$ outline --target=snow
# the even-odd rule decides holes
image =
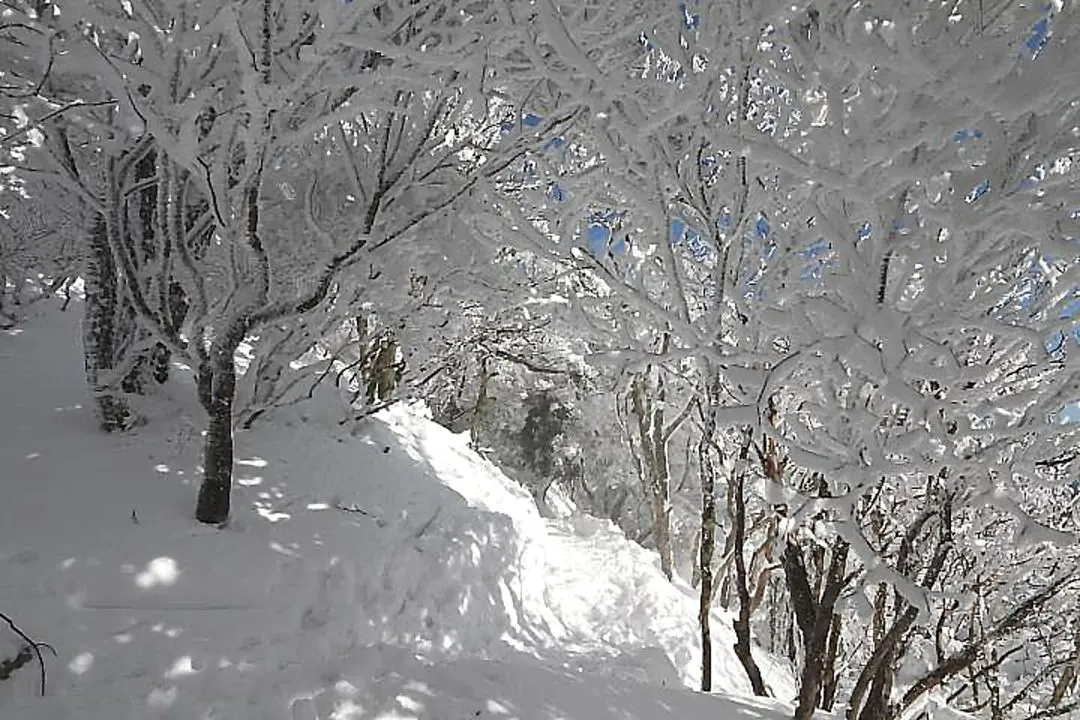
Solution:
[[[146,425],[129,435],[102,436],[94,425],[81,367],[78,303],[63,312],[42,306],[42,315],[0,336],[3,397],[0,418],[0,606],[25,633],[56,648],[57,658],[46,652],[47,697],[38,697],[37,667],[25,665],[0,684],[0,718],[103,720],[171,718],[419,719],[504,718],[619,720],[653,718],[768,720],[790,716],[790,705],[747,696],[748,685],[730,649],[734,639],[728,619],[714,616],[714,695],[697,694],[699,656],[694,592],[664,580],[654,555],[631,543],[610,523],[578,515],[545,521],[528,494],[468,447],[468,441],[430,422],[421,407],[395,407],[353,429],[339,425],[336,398],[321,398],[238,434],[233,520],[222,530],[200,526],[191,518],[198,471],[201,417],[187,376],[169,382]],[[792,697],[793,681],[783,665],[762,654],[765,677],[778,698]],[[0,659],[15,656],[17,637],[0,626]]]

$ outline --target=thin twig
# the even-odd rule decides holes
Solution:
[[[4,620],[12,630],[24,640],[29,648],[34,652],[38,660],[40,668],[40,694],[44,698],[46,690],[46,670],[41,650],[42,647],[47,648],[57,658],[57,650],[47,643],[35,641],[15,624],[9,616],[0,611],[0,619]]]

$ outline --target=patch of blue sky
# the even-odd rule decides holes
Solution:
[[[1068,319],[1080,315],[1080,297],[1075,297],[1070,302],[1065,305],[1060,314],[1060,319]]]
[[[1060,330],[1056,330],[1044,342],[1045,349],[1048,355],[1054,355],[1060,352],[1065,345],[1065,340],[1066,336],[1064,332]]]
[[[701,17],[700,13],[693,13],[692,10],[687,3],[680,3],[680,11],[683,17],[684,26],[688,29],[692,29],[696,28],[700,25]],[[698,4],[695,0],[694,5]]]
[[[807,261],[800,270],[800,279],[805,282],[818,281],[823,279],[826,269],[835,264],[835,260],[832,256],[833,250],[832,245],[822,236],[796,252],[798,256]]]
[[[616,238],[616,231],[620,226],[627,213],[624,211],[611,208],[604,208],[591,211],[586,218],[585,244],[589,252],[597,257],[604,257],[608,255],[621,255],[629,252],[629,236],[624,234]]]
[[[706,258],[709,253],[709,245],[701,238],[700,234],[691,229],[686,234],[686,240],[687,248],[692,257],[700,261]]]
[[[608,226],[601,224],[595,223],[588,226],[585,233],[586,241],[586,245],[589,252],[596,257],[600,257],[604,256],[608,253],[611,242],[612,231]]]
[[[801,268],[799,277],[802,282],[820,281],[824,276],[825,269],[828,263],[823,262],[807,263]]]
[[[1046,5],[1043,9],[1046,14],[1035,22],[1024,41],[1025,54],[1031,59],[1035,59],[1050,40],[1052,34],[1051,29],[1051,17],[1052,5]]]
[[[798,251],[798,254],[805,259],[816,259],[823,258],[831,249],[829,243],[823,238],[819,238],[806,247]]]
[[[674,246],[679,243],[683,238],[687,228],[686,224],[681,218],[673,217],[670,223],[670,232],[669,243]]]
[[[973,187],[965,197],[965,201],[968,203],[974,203],[991,189],[990,183],[988,179],[984,179]]]
[[[872,233],[872,227],[871,223],[867,221],[862,224],[857,231],[856,244],[871,237]]]
[[[503,134],[511,133],[520,128],[518,123],[523,127],[534,128],[539,127],[543,120],[543,117],[531,112],[529,112],[519,117],[517,122],[511,121],[502,122],[500,128]]]
[[[768,235],[770,230],[770,226],[767,219],[764,215],[759,215],[759,216],[755,224],[755,231],[758,239],[765,239]]]
[[[953,133],[953,141],[957,143],[962,143],[969,140],[977,139],[981,139],[984,135],[983,131],[977,128],[972,129],[962,128]]]
[[[610,208],[595,209],[589,213],[586,219],[590,224],[604,224],[610,226],[621,222],[626,215],[625,211],[618,210]]]

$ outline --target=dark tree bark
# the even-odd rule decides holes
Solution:
[[[662,372],[654,382],[650,379],[653,368],[649,366],[642,372],[635,375],[630,386],[628,409],[636,424],[636,440],[632,430],[627,427],[627,434],[644,492],[649,501],[654,543],[660,558],[661,570],[670,581],[674,575],[674,555],[672,543],[670,509],[670,472],[668,452],[668,443],[694,407],[694,403],[688,403],[670,423],[666,423],[667,388]],[[660,355],[665,354],[670,346],[670,333],[664,333],[661,339]]]
[[[701,689],[705,693],[711,690],[712,682],[712,650],[710,620],[713,585],[713,574],[712,565],[715,540],[716,515],[715,510],[715,472],[708,448],[707,434],[711,434],[708,427],[699,442],[699,470],[702,487],[701,535],[699,552],[698,569],[700,579],[699,622],[702,651],[702,666]]]
[[[790,540],[786,543],[783,562],[788,587],[803,642],[804,658],[800,679],[795,720],[809,720],[820,703],[826,662],[828,638],[836,603],[845,584],[844,572],[849,548],[846,542],[838,538],[833,541],[830,562],[822,583],[821,597],[815,597],[805,566],[802,551],[796,543]]]
[[[840,636],[842,624],[839,613],[833,613],[826,648],[826,655],[823,672],[820,708],[830,712],[834,706],[839,680],[836,673],[836,663],[842,641]]]
[[[736,590],[739,600],[739,611],[733,625],[736,637],[734,647],[735,653],[747,674],[755,695],[766,697],[767,693],[760,670],[752,656],[750,623],[752,607],[748,584],[745,558],[746,528],[745,483],[745,468],[748,460],[751,435],[747,433],[745,442],[740,450],[740,464],[732,473],[733,523],[733,548],[736,579]]]
[[[94,214],[87,229],[87,258],[85,268],[85,296],[83,330],[83,348],[86,375],[101,430],[111,432],[127,429],[132,415],[123,397],[110,386],[107,376],[116,369],[116,340],[121,303],[118,291],[117,272],[107,235],[105,218],[99,214]]]
[[[124,204],[115,214],[115,237],[122,247],[113,250],[125,252],[131,263],[131,273],[124,276],[123,283],[139,283],[141,295],[151,301],[157,300],[157,309],[164,324],[168,324],[167,292],[151,292],[151,286],[158,282],[166,290],[169,283],[169,263],[160,263],[164,276],[158,277],[153,269],[160,261],[160,255],[168,253],[168,235],[163,226],[165,194],[159,192],[160,178],[154,182],[157,175],[158,153],[155,148],[143,149],[138,144],[127,151],[136,160],[131,163],[120,163],[111,167],[123,166],[127,171],[114,179],[119,190],[134,185],[140,189],[132,193],[124,192],[116,194],[116,201]],[[171,353],[164,344],[151,342],[153,333],[139,322],[138,312],[131,302],[132,293],[127,289],[123,294],[125,335],[120,343],[128,370],[119,383],[125,393],[143,395],[153,379],[161,383],[167,380]]]
[[[887,631],[877,637],[873,652],[857,679],[848,702],[847,720],[888,720],[896,715],[896,709],[890,706],[896,664],[906,651],[906,641],[918,616],[918,609],[905,600],[899,593],[895,593],[895,607],[898,613]],[[928,506],[913,521],[901,541],[897,558],[897,571],[914,579],[913,555],[916,541],[929,521],[936,517],[939,521],[937,542],[932,557],[927,561],[920,585],[928,590],[938,581],[948,555],[952,548],[952,497],[942,496],[939,504]],[[877,603],[881,605],[878,622],[883,623],[884,593],[879,591]]]
[[[1070,573],[1058,577],[1040,590],[1021,601],[1007,614],[986,631],[985,635],[969,642],[916,680],[903,696],[897,709],[899,713],[910,707],[925,694],[935,689],[949,678],[969,668],[977,659],[984,646],[1019,629],[1033,615],[1075,581],[1075,576]]]
[[[210,360],[201,370],[198,380],[199,394],[209,417],[204,450],[204,472],[197,499],[196,516],[198,521],[208,524],[221,524],[228,520],[231,507],[231,492],[234,457],[232,416],[236,382],[234,356],[235,347],[226,342],[212,348]]]
[[[715,491],[715,468],[710,450],[716,430],[715,377],[708,391],[708,408],[702,411],[704,426],[698,445],[698,457],[702,499],[699,553],[696,573],[700,579],[699,614],[699,623],[702,652],[701,689],[704,693],[712,690],[712,647],[710,622],[714,580],[712,567],[715,542],[716,512]]]
[[[89,211],[84,232],[86,255],[84,270],[85,298],[83,328],[84,369],[99,425],[104,432],[111,432],[128,429],[132,421],[132,414],[122,394],[118,392],[113,381],[121,359],[119,349],[124,332],[123,299],[120,286],[120,274],[110,240],[109,218],[105,213]],[[70,177],[79,178],[80,173],[73,154],[66,126],[57,119],[42,126],[46,142],[54,159]]]

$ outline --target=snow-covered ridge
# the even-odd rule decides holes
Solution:
[[[468,447],[467,435],[455,435],[425,419],[423,408],[400,406],[378,415],[421,468],[425,462],[437,470],[433,479],[458,493],[471,507],[508,516],[513,524],[519,551],[516,568],[508,569],[520,583],[512,604],[520,604],[526,625],[512,627],[506,639],[526,650],[542,653],[556,647],[582,657],[610,656],[602,667],[617,668],[657,683],[700,685],[700,647],[696,622],[697,592],[664,579],[655,554],[629,541],[612,522],[581,515],[551,520],[543,520],[528,493]],[[714,685],[749,692],[749,684],[730,649],[735,641],[728,620],[716,615]],[[762,659],[780,697],[792,692],[789,677],[777,663],[763,654]]]

